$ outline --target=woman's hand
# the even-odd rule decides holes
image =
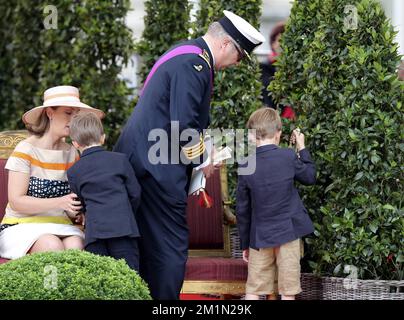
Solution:
[[[72,193],[59,198],[59,208],[63,210],[70,218],[75,219],[77,215],[80,211],[82,209],[81,202],[77,200],[77,195],[73,193]]]
[[[62,197],[50,198],[37,198],[33,196],[28,196],[27,194],[29,186],[30,174],[10,170],[8,180],[8,198],[10,207],[15,211],[26,215],[39,214],[52,210],[64,210],[71,217],[75,218],[75,215],[81,210],[81,202],[76,200],[77,195],[73,193]]]

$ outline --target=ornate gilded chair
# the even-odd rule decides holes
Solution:
[[[20,141],[26,139],[29,133],[25,130],[21,130],[19,131],[8,131],[0,132],[0,222],[2,218],[3,218],[8,201],[7,189],[8,179],[8,173],[4,168],[8,158],[13,151],[15,147]],[[0,263],[6,262],[8,260],[0,258]]]
[[[20,141],[28,137],[28,132],[24,130],[18,131],[8,131],[0,132],[0,220],[3,217],[5,208],[8,200],[7,193],[8,173],[4,168],[8,158],[13,151],[15,147]]]
[[[245,286],[245,282],[247,278],[247,264],[240,258],[236,258],[232,256],[230,233],[231,225],[235,225],[236,221],[235,217],[231,212],[229,207],[227,183],[227,172],[225,167],[222,167],[220,171],[216,170],[213,176],[207,180],[207,192],[214,198],[214,205],[208,209],[199,207],[194,196],[188,198],[187,216],[190,233],[189,246],[190,249],[186,269],[185,279],[181,294],[204,294],[219,295],[223,297],[227,295],[239,295],[244,294]]]

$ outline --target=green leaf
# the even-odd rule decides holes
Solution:
[[[392,211],[396,210],[396,208],[389,204],[385,204],[384,206],[383,204],[383,209],[388,210],[394,210]]]
[[[378,227],[376,223],[370,223],[369,226],[370,230],[374,233],[376,233],[378,229]]]
[[[324,255],[322,257],[323,260],[329,263],[331,260],[331,258],[329,254],[328,253],[324,253]]]
[[[338,275],[340,273],[342,264],[341,263],[339,264],[334,268],[333,273],[334,275]]]
[[[357,137],[356,135],[352,129],[349,129],[348,133],[351,139],[355,141],[359,139]]]
[[[380,161],[380,157],[376,155],[372,155],[371,158],[371,162],[374,164],[378,163]]]
[[[355,181],[359,180],[363,177],[364,173],[362,172],[358,172],[360,173],[357,173],[354,179]]]

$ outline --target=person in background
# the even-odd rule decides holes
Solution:
[[[398,79],[402,81],[404,81],[404,60],[402,60],[398,69]]]
[[[285,22],[282,21],[275,25],[271,32],[269,37],[271,50],[265,62],[260,64],[261,72],[261,79],[263,86],[262,90],[262,94],[263,104],[267,107],[277,109],[277,106],[269,94],[268,87],[274,77],[276,70],[275,63],[281,53],[280,40],[282,34],[285,30]],[[291,106],[286,106],[280,105],[281,111],[281,117],[291,119],[295,119],[295,114]]]

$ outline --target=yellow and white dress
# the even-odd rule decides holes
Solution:
[[[30,177],[27,195],[38,198],[49,198],[60,197],[70,193],[69,183],[68,185],[66,170],[71,167],[78,158],[76,150],[72,147],[68,150],[49,150],[36,147],[24,140],[19,143],[9,158],[5,167],[7,170],[19,172],[28,173]],[[75,235],[84,238],[83,232],[77,227],[73,225],[71,221],[62,210],[56,209],[36,214],[26,214],[12,210],[10,206],[7,205],[5,214],[0,226],[0,257],[11,259],[16,259],[25,255],[41,235],[48,234],[56,235],[62,237]]]

